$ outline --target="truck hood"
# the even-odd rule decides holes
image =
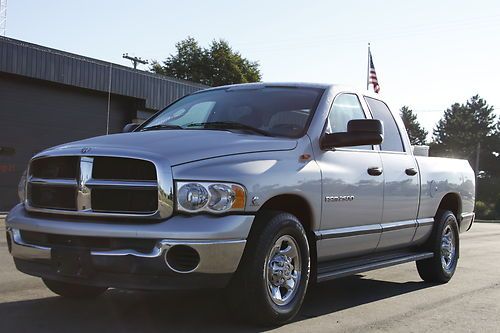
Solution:
[[[56,151],[82,149],[104,149],[108,151],[115,149],[122,151],[136,151],[152,153],[166,157],[172,166],[204,159],[239,154],[270,151],[293,150],[297,144],[296,139],[278,138],[246,134],[222,130],[159,130],[157,131],[137,132],[117,134],[95,137],[58,146],[44,152]]]

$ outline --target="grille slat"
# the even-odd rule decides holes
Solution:
[[[76,179],[59,179],[53,178],[55,179],[39,178],[31,177],[28,181],[32,184],[42,185],[59,186],[71,186],[76,187],[77,183]]]
[[[157,183],[154,181],[134,181],[112,180],[100,180],[92,179],[86,182],[87,187],[91,187],[92,188],[96,187],[105,188],[136,188],[134,189],[143,188],[157,188]]]
[[[118,215],[122,214],[133,215],[151,215],[158,211],[158,186],[155,166],[151,162],[131,158],[62,156],[64,157],[46,157],[33,160],[30,166],[30,174],[28,178],[28,187],[27,196],[29,209],[40,211],[46,210],[50,213],[72,213],[80,215]]]

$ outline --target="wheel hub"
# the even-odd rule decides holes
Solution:
[[[266,281],[268,293],[272,301],[278,305],[285,305],[289,303],[296,294],[301,277],[300,251],[296,241],[292,236],[286,235],[278,239],[270,250],[266,260]]]
[[[278,254],[272,258],[270,263],[271,275],[271,282],[276,286],[281,286],[288,280],[292,279],[292,273],[294,269],[291,258],[285,255]]]
[[[445,271],[451,271],[455,260],[456,251],[455,242],[455,237],[452,228],[448,225],[443,231],[441,242],[441,260],[442,266]]]

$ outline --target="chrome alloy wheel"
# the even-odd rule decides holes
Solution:
[[[299,288],[301,277],[301,259],[300,250],[296,241],[291,235],[284,235],[279,238],[271,248],[266,258],[265,277],[267,291],[272,301],[277,305],[283,306],[292,301]]]
[[[443,231],[441,242],[441,262],[443,269],[447,272],[453,271],[453,267],[455,260],[456,252],[455,239],[455,235],[453,230],[450,225],[447,225]]]

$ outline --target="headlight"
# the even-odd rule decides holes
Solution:
[[[189,183],[181,187],[178,192],[178,201],[180,205],[184,208],[189,211],[196,211],[201,209],[208,203],[209,195],[208,191],[202,185],[194,183]]]
[[[245,190],[241,185],[230,183],[186,182],[176,182],[177,194],[177,207],[179,211],[190,212],[190,213],[199,212],[224,213],[230,211],[242,211],[245,207],[245,201],[246,195]]]
[[[24,202],[26,198],[26,189],[27,175],[27,171],[25,170],[22,175],[20,181],[18,185],[18,193],[19,199],[21,203],[25,203]]]

